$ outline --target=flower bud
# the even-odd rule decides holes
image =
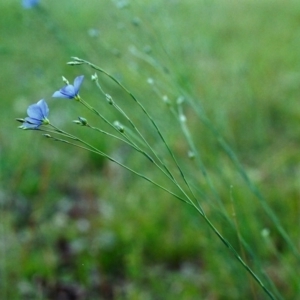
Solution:
[[[188,158],[192,160],[195,158],[195,153],[193,151],[189,150],[188,153]]]
[[[67,85],[69,85],[69,81],[63,76],[62,77],[63,82]]]
[[[180,114],[179,116],[179,120],[183,123],[186,122],[186,116],[184,114]]]
[[[66,65],[72,65],[70,66],[79,65],[83,64],[83,62],[71,61],[66,63],[68,64]]]
[[[167,95],[164,95],[162,98],[162,99],[166,105],[167,104],[169,107],[171,105],[171,101],[169,99]]]
[[[93,81],[97,81],[98,79],[97,73],[95,73],[95,74],[91,76],[91,80]]]
[[[126,132],[125,131],[125,128],[124,127],[119,121],[115,121],[113,124],[117,130],[121,132],[122,133]]]
[[[88,124],[87,119],[86,119],[82,117],[78,117],[79,120],[83,126],[86,126]]]
[[[113,104],[113,100],[111,96],[108,94],[104,95],[106,96],[106,101],[107,99],[108,103],[112,105]]]
[[[16,121],[23,123],[26,121],[22,118],[16,118]]]
[[[154,79],[152,78],[148,78],[147,80],[148,84],[153,85],[154,83]]]
[[[89,125],[88,124],[87,119],[86,119],[82,117],[78,117],[78,120],[73,120],[73,123],[83,126]]]
[[[264,228],[261,232],[262,237],[266,238],[270,236],[270,230],[268,228]]]

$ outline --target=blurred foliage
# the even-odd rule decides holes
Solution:
[[[25,117],[27,106],[45,97],[50,108],[50,120],[58,126],[93,141],[94,145],[167,186],[168,182],[144,157],[116,141],[74,125],[71,121],[79,116],[86,117],[91,124],[107,129],[97,118],[73,101],[50,98],[54,91],[62,86],[61,75],[71,80],[82,73],[86,76],[80,92],[82,97],[96,107],[109,119],[125,122],[109,105],[90,80],[93,70],[85,66],[73,67],[65,65],[72,55],[88,59],[114,75],[139,98],[155,118],[198,193],[204,209],[225,237],[243,254],[243,247],[239,241],[238,231],[253,250],[246,252],[245,258],[279,299],[298,299],[300,294],[297,270],[299,263],[226,154],[220,147],[212,127],[223,135],[240,159],[249,177],[259,188],[294,243],[299,250],[300,177],[299,148],[300,37],[298,29],[300,22],[300,4],[297,0],[283,1],[223,1],[219,0],[207,1],[95,1],[40,1],[40,6],[27,10],[22,9],[20,1],[6,0],[0,2],[0,56],[1,62],[0,99],[1,126],[0,133],[0,157],[1,163],[0,200],[1,246],[0,299],[266,299],[265,294],[237,263],[192,209],[133,175],[96,155],[47,140],[38,132],[18,130],[14,118]],[[212,191],[194,162],[187,158],[188,147],[177,124],[162,99],[166,95],[173,105],[182,94],[189,94],[212,123],[211,127],[202,121],[191,106],[183,104],[189,127],[216,192]],[[102,75],[98,74],[101,85],[133,119],[159,153],[166,153],[149,123],[132,100],[113,83]],[[228,218],[236,222],[236,229],[229,225]],[[150,77],[155,85],[147,83]]]

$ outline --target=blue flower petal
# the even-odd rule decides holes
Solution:
[[[28,117],[26,117],[25,119],[25,123],[26,122],[30,124],[38,125],[42,123],[42,121],[34,118]]]
[[[24,122],[22,126],[21,127],[21,128],[30,129],[34,129],[39,127],[42,123],[42,121],[38,120],[28,117],[26,117]]]
[[[24,122],[19,128],[26,129],[35,129],[39,127],[39,125],[32,124]]]
[[[62,94],[71,98],[75,97],[76,93],[75,92],[74,86],[72,85],[67,85],[60,90],[60,91]]]
[[[53,97],[57,97],[71,99],[75,97],[76,96],[74,86],[72,85],[66,85],[58,91],[57,91],[51,96]]]
[[[43,115],[43,111],[42,113],[41,107],[36,104],[35,104],[28,106],[27,112],[28,116],[33,119],[42,120],[44,116]]]
[[[44,99],[42,99],[35,104],[30,105],[27,110],[27,113],[29,117],[37,120],[43,120],[47,117],[49,113],[49,109]]]
[[[25,9],[31,8],[37,5],[39,1],[40,0],[22,0],[22,4],[24,8],[27,8]]]
[[[68,98],[69,100],[69,96],[67,96],[61,93],[61,91],[56,91],[52,96],[52,97],[63,98]]]
[[[77,77],[76,77],[74,81],[75,96],[76,94],[77,96],[81,85],[84,78],[84,76],[82,75]]]
[[[41,100],[37,102],[37,104],[41,109],[43,115],[43,119],[47,118],[49,113],[49,109],[47,104],[44,99],[41,99]]]

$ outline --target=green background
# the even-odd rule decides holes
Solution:
[[[107,126],[75,101],[51,98],[52,93],[64,85],[60,76],[65,76],[71,83],[77,75],[86,75],[79,94],[111,120],[127,121],[109,105],[90,79],[94,71],[86,66],[73,67],[66,65],[72,55],[94,62],[120,80],[147,108],[161,129],[193,186],[203,208],[219,230],[233,245],[278,299],[295,299],[300,296],[299,277],[299,260],[263,207],[228,155],[218,142],[222,136],[234,151],[251,181],[259,190],[289,236],[294,247],[299,249],[300,209],[300,165],[299,161],[300,113],[299,97],[300,87],[300,3],[296,1],[255,0],[229,1],[216,0],[208,1],[95,1],[41,1],[39,6],[25,11],[19,1],[5,0],[0,2],[0,59],[1,63],[0,98],[0,145],[1,175],[0,187],[1,259],[0,299],[268,299],[259,285],[251,279],[195,211],[137,176],[94,154],[43,138],[41,132],[18,130],[15,118],[25,118],[27,106],[44,98],[49,105],[51,122],[61,128],[86,139],[102,150],[167,187],[175,189],[162,174],[141,155],[119,142],[71,123],[80,115],[96,126],[108,130]],[[100,84],[131,117],[159,154],[169,162],[166,150],[148,121],[134,102],[115,84],[106,77],[98,73]],[[194,161],[188,159],[188,147],[178,123],[162,99],[166,95],[176,110],[176,98],[188,94],[197,105],[198,112],[188,103],[182,103],[188,126],[214,188],[212,190]],[[249,251],[239,240],[239,234],[250,247]],[[147,83],[148,78],[154,79],[154,86]]]

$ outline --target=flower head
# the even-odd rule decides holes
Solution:
[[[51,96],[54,97],[79,100],[80,99],[79,92],[80,87],[84,78],[84,76],[83,75],[76,77],[74,81],[74,85],[68,84],[67,84],[62,88],[58,91],[57,91]]]
[[[44,99],[42,99],[35,104],[30,105],[27,110],[28,117],[27,117],[23,120],[23,124],[18,128],[25,129],[36,129],[40,126],[49,124],[48,116],[49,112],[49,109],[47,104]]]
[[[31,8],[35,6],[39,3],[39,0],[22,0],[22,6],[27,9]]]

